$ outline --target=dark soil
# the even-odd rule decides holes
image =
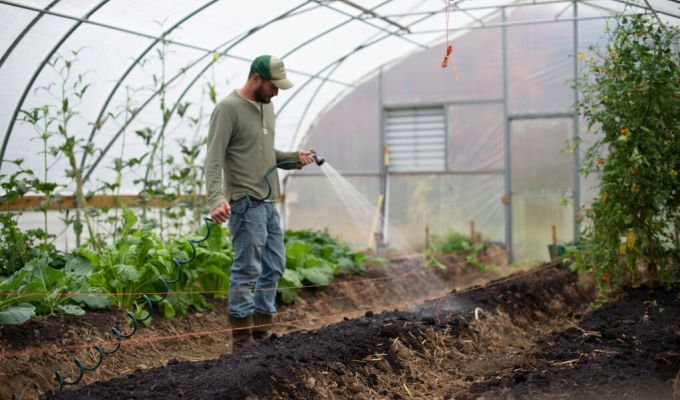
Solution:
[[[0,345],[3,349],[16,350],[34,346],[38,343],[46,343],[58,345],[68,341],[65,334],[68,330],[72,337],[80,339],[80,334],[84,331],[95,330],[105,332],[114,326],[125,327],[125,320],[124,313],[116,310],[90,310],[82,316],[56,315],[45,317],[38,317],[20,325],[5,325],[0,332]]]
[[[280,305],[276,325],[273,329],[279,336],[301,330],[312,330],[341,321],[347,317],[359,317],[369,310],[376,312],[404,307],[437,297],[455,290],[490,281],[505,271],[511,270],[505,263],[506,255],[501,247],[491,247],[481,255],[488,265],[494,265],[493,271],[483,271],[466,263],[464,257],[459,255],[445,255],[439,259],[447,267],[443,269],[422,267],[420,256],[404,257],[394,260],[387,266],[369,266],[364,274],[343,273],[329,287],[301,290],[295,304]],[[38,394],[32,387],[35,382],[47,390],[56,388],[55,371],[62,371],[67,378],[78,376],[74,360],[76,356],[86,365],[92,365],[98,357],[92,345],[99,343],[105,348],[114,348],[114,343],[110,328],[117,327],[124,331],[128,329],[124,310],[89,310],[82,318],[59,315],[39,316],[24,324],[0,327],[0,399],[11,398],[14,393],[26,400],[35,399]],[[154,315],[152,324],[139,330],[132,339],[124,341],[121,351],[105,358],[100,367],[85,374],[79,386],[66,386],[71,389],[129,374],[136,370],[145,370],[166,365],[170,361],[199,361],[215,359],[231,352],[226,300],[213,299],[214,312],[191,312],[185,316],[167,319]]]
[[[339,278],[338,285],[322,290],[302,292],[295,305],[282,307],[276,333],[266,343],[229,354],[227,335],[123,347],[124,352],[87,377],[86,386],[47,393],[45,399],[345,399],[584,399],[676,399],[680,367],[680,292],[645,288],[628,290],[606,306],[593,308],[594,292],[569,269],[555,264],[489,281],[489,275],[467,265],[459,258],[445,260],[447,270],[424,270],[411,259],[392,264],[388,273],[371,269],[363,278],[393,277],[398,279],[366,281],[350,285],[351,277]],[[1,333],[0,351],[20,349],[35,340],[44,345],[79,343],[72,336],[89,332],[88,325],[106,330],[109,326],[121,324],[122,314],[93,314],[92,320],[62,317],[58,322],[69,326],[67,339],[54,325],[55,319],[40,320]],[[160,320],[138,334],[144,337],[224,327],[224,304],[218,304],[217,314],[193,315],[168,321]],[[53,375],[56,359],[8,358],[2,362],[24,363],[26,367],[41,361],[49,362],[42,367]],[[0,381],[5,370],[11,372],[10,364],[0,365]],[[64,356],[72,363],[73,354]]]
[[[511,376],[485,383],[473,388],[465,398],[475,399],[482,397],[486,399],[503,398],[551,399],[562,398],[615,399],[672,399],[674,381],[680,369],[680,293],[655,289],[632,289],[627,296],[596,311],[582,320],[578,325],[559,334],[549,340],[542,351],[536,354],[534,363],[523,366],[526,371],[519,371]]]
[[[376,314],[369,312],[362,318],[348,320],[311,332],[299,332],[274,338],[266,344],[237,351],[230,355],[206,362],[170,362],[166,367],[142,371],[106,382],[96,383],[74,391],[64,391],[50,394],[47,398],[72,399],[93,398],[166,399],[170,398],[223,399],[264,398],[316,399],[321,397],[314,373],[321,379],[342,382],[354,374],[364,374],[364,381],[378,398],[393,396],[387,389],[380,387],[380,377],[373,373],[366,375],[363,363],[378,357],[392,374],[407,367],[393,350],[397,342],[415,351],[423,350],[430,330],[445,331],[449,337],[461,337],[471,329],[470,321],[478,320],[481,313],[490,313],[497,309],[525,319],[540,319],[549,314],[559,313],[576,319],[589,295],[579,286],[575,274],[557,265],[542,268],[527,274],[513,275],[489,286],[470,289],[424,304],[419,310],[412,312],[393,311]],[[338,386],[333,397],[357,397],[364,389],[348,383]]]

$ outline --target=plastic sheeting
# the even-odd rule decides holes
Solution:
[[[108,181],[112,178],[111,164],[122,153],[134,157],[149,150],[133,132],[149,127],[157,130],[163,123],[157,91],[165,81],[165,104],[170,108],[178,102],[191,104],[184,119],[174,114],[163,134],[168,154],[177,153],[176,139],[188,140],[205,133],[205,125],[197,132],[189,121],[202,115],[205,124],[213,106],[204,92],[207,83],[215,85],[218,100],[245,81],[251,59],[263,52],[283,57],[296,88],[279,95],[274,101],[279,113],[277,144],[282,149],[292,148],[323,108],[358,79],[399,55],[422,48],[443,35],[442,3],[434,0],[421,1],[416,4],[406,0],[364,1],[361,6],[381,14],[402,14],[389,19],[399,25],[403,21],[413,29],[429,29],[433,32],[408,39],[400,28],[340,1],[327,2],[305,1],[265,3],[252,1],[142,2],[127,0],[89,2],[61,0],[36,22],[15,47],[0,70],[3,91],[0,95],[0,136],[7,144],[3,160],[26,158],[25,167],[39,169],[40,160],[25,156],[36,134],[28,123],[16,122],[9,137],[6,131],[25,89],[28,96],[19,106],[23,111],[49,103],[55,110],[62,105],[39,87],[57,87],[60,79],[49,65],[39,70],[41,62],[50,59],[50,52],[58,45],[55,53],[72,59],[72,51],[78,51],[77,61],[73,66],[72,76],[82,75],[89,88],[79,104],[71,103],[79,115],[71,121],[70,131],[86,142],[91,138],[96,150],[105,152],[96,166],[92,164],[100,157],[90,157],[84,168],[90,177],[87,185],[92,191],[99,187],[97,180]],[[20,3],[0,2],[0,16],[5,24],[0,42],[5,52],[38,12],[14,5]],[[141,186],[133,181],[145,175],[145,170],[127,176],[122,186],[133,193]],[[51,180],[65,181],[63,159],[50,170]],[[121,113],[129,93],[135,113],[128,124]],[[92,126],[100,113],[117,115],[108,119],[101,129],[93,133]],[[161,64],[158,51],[163,43],[153,44],[159,37],[168,40],[165,59]],[[50,1],[22,1],[21,6],[43,9]],[[455,21],[455,26],[461,26],[473,20],[462,13]],[[2,171],[12,172],[12,164],[5,162]],[[471,12],[480,17],[494,9]],[[410,11],[426,13],[415,17],[407,16]],[[105,100],[115,88],[111,102]],[[149,44],[154,46],[144,55]],[[31,83],[34,72],[38,78]]]
[[[434,175],[424,176],[412,175],[390,177],[390,204],[388,222],[400,235],[393,241],[388,240],[390,244],[398,245],[404,242],[412,248],[421,248],[425,243],[426,227],[431,235],[444,235],[450,232],[470,233],[470,221],[474,221],[476,229],[486,240],[503,241],[504,225],[503,207],[500,201],[503,191],[503,175]]]
[[[454,49],[449,69],[439,68],[444,52],[445,17],[441,0],[367,0],[359,2],[326,1],[265,2],[248,0],[143,2],[128,0],[82,2],[78,0],[29,0],[18,2],[1,0],[0,5],[0,51],[6,58],[0,68],[0,143],[6,144],[1,171],[4,175],[16,169],[8,160],[25,159],[23,167],[41,172],[43,166],[35,127],[13,119],[15,110],[49,105],[55,110],[62,106],[44,87],[56,94],[61,78],[51,66],[40,67],[55,54],[76,59],[71,77],[81,76],[88,89],[81,99],[70,103],[77,113],[68,127],[83,144],[90,141],[96,150],[82,166],[89,177],[85,190],[97,191],[114,177],[112,167],[115,157],[139,157],[150,149],[134,131],[154,129],[154,141],[165,140],[164,155],[178,155],[180,141],[190,142],[204,137],[212,106],[207,85],[214,85],[218,100],[245,81],[250,60],[263,52],[283,57],[296,88],[281,92],[274,101],[277,112],[277,147],[294,150],[303,142],[315,148],[355,183],[372,202],[384,183],[382,172],[382,109],[389,106],[446,105],[448,123],[448,170],[440,175],[391,175],[389,219],[411,245],[422,244],[425,224],[434,232],[465,228],[472,218],[491,240],[503,240],[504,214],[500,198],[504,191],[505,156],[503,108],[503,73],[507,73],[508,114],[571,113],[574,96],[568,82],[573,78],[573,24],[570,20],[574,3],[546,0],[514,7],[511,0],[461,0],[452,2],[449,26]],[[562,125],[543,129],[545,149],[533,146],[533,151],[543,165],[515,164],[532,159],[529,154],[513,149],[512,184],[538,194],[530,199],[517,194],[512,207],[513,247],[529,258],[540,257],[545,223],[555,214],[562,241],[573,236],[573,210],[555,205],[555,198],[545,190],[574,191],[573,165],[560,161],[565,170],[549,167],[566,156],[558,151],[569,133],[569,120]],[[338,206],[322,176],[312,169],[291,178],[288,217],[290,227],[325,226],[361,243],[364,235],[333,216]],[[641,11],[619,0],[578,1],[579,18],[597,18],[617,12]],[[578,21],[579,52],[601,37],[604,19]],[[142,185],[134,182],[148,174],[157,177],[160,170],[156,162],[148,172],[144,165],[123,175],[123,192],[136,193]],[[648,0],[638,5],[651,4],[665,23],[678,24],[678,6],[667,0]],[[164,104],[173,109],[178,103],[189,106],[184,117],[175,112],[164,129],[158,90],[165,88]],[[48,180],[66,183],[66,160],[62,157],[49,165]],[[579,179],[583,201],[593,196],[596,176]],[[503,62],[502,24],[506,23],[507,65]],[[92,129],[100,114],[107,118],[101,129]],[[500,20],[500,6],[506,6],[507,21]],[[415,219],[412,208],[428,214]],[[37,9],[52,8],[39,19]],[[60,138],[54,135],[49,145],[60,145]],[[159,60],[165,39],[165,61]],[[421,193],[429,193],[426,201],[415,197]],[[378,16],[359,9],[372,9]],[[408,26],[408,33],[395,25]]]
[[[448,150],[449,158],[448,163],[450,171],[459,172],[503,172],[504,165],[503,104],[476,104],[460,105],[452,105],[448,107],[449,133]]]
[[[545,260],[550,254],[545,250],[552,241],[551,228],[554,224],[558,232],[557,239],[561,242],[570,242],[574,234],[573,196],[574,192],[574,163],[573,156],[565,151],[566,145],[572,134],[572,119],[560,119],[513,121],[510,128],[511,138],[512,165],[511,172],[512,192],[511,201],[512,213],[513,253],[516,260]]]
[[[434,173],[389,173],[387,221],[400,240],[388,240],[388,244],[416,248],[425,244],[425,227],[434,235],[455,231],[467,234],[471,220],[487,240],[507,241],[505,207],[501,200],[505,192],[504,173],[509,172],[510,185],[511,244],[515,261],[548,260],[547,245],[551,243],[551,226],[555,225],[560,244],[574,240],[577,215],[574,202],[579,194],[582,205],[597,195],[597,173],[575,179],[576,157],[567,149],[574,134],[574,22],[547,22],[558,11],[571,15],[573,10],[552,4],[521,8],[506,14],[508,135],[510,160],[507,172],[503,100],[503,35],[500,27],[470,31],[454,40],[453,68],[441,69],[439,64],[443,55],[444,44],[414,54],[385,68],[339,101],[321,117],[311,129],[306,143],[315,148],[341,172],[349,174],[361,172],[375,174],[373,191],[367,194],[372,201],[385,182],[382,167],[383,128],[378,119],[382,108],[445,105],[447,110],[447,171]],[[578,22],[578,53],[602,40],[606,20],[596,18],[605,14],[597,8],[579,6],[579,17],[594,19]],[[307,209],[291,208],[288,215],[291,227],[306,225],[326,228],[359,242],[365,234],[354,236],[353,230],[325,220]],[[589,131],[583,121],[579,121],[579,133],[584,140],[579,152],[581,157],[597,135],[597,127]],[[307,179],[319,180],[303,173],[292,176],[293,187],[304,187]],[[490,25],[503,22],[499,16]],[[522,24],[527,21],[544,21],[540,23]]]

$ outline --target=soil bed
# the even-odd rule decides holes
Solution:
[[[445,269],[423,268],[419,257],[410,257],[394,260],[387,267],[370,267],[364,275],[342,275],[327,288],[301,291],[294,305],[280,305],[274,332],[281,335],[302,329],[312,330],[341,320],[345,317],[359,317],[368,310],[379,311],[409,304],[421,303],[424,298],[435,298],[451,291],[490,281],[498,276],[498,270],[507,271],[504,251],[499,247],[492,247],[483,254],[484,262],[498,266],[495,272],[483,271],[466,263],[463,257],[449,255],[439,259],[446,265]],[[82,318],[59,315],[37,317],[25,324],[3,326],[0,335],[0,399],[10,398],[14,392],[24,399],[34,399],[38,395],[32,388],[33,383],[37,383],[47,390],[56,388],[55,371],[60,369],[67,378],[76,376],[74,357],[80,358],[85,365],[92,365],[96,353],[92,347],[96,342],[107,348],[113,348],[111,326],[127,331],[125,312],[120,310],[88,311]],[[121,351],[106,357],[100,368],[85,374],[79,386],[66,386],[72,388],[125,375],[133,372],[166,365],[170,361],[196,361],[214,359],[231,352],[225,300],[214,300],[215,312],[195,312],[168,320],[154,315],[151,326],[141,328],[131,340],[124,341]]]
[[[150,361],[137,369],[129,362],[127,375],[112,372],[120,366],[113,365],[108,375],[91,375],[88,386],[48,393],[50,399],[99,399],[106,398],[151,399],[195,398],[206,399],[508,399],[612,399],[616,398],[673,399],[680,362],[680,292],[645,288],[630,290],[604,307],[592,309],[593,293],[568,268],[555,264],[489,281],[490,275],[466,265],[460,259],[450,258],[446,270],[416,269],[417,261],[404,260],[391,266],[387,274],[372,269],[358,285],[343,284],[344,278],[327,290],[304,293],[294,306],[281,309],[281,323],[269,342],[228,354],[226,335],[191,341],[196,359],[188,358],[190,348],[171,342],[157,354],[168,358]],[[137,362],[152,354],[141,346],[122,349]],[[156,329],[178,328],[176,323],[163,320]],[[190,331],[197,329],[195,317],[188,317],[194,326],[184,327]],[[426,293],[431,300],[421,300]]]
[[[618,399],[674,399],[674,387],[680,366],[680,297],[678,292],[668,292],[657,289],[636,289],[629,292],[627,296],[594,312],[572,327],[549,339],[535,355],[533,360],[520,366],[513,374],[482,383],[470,390],[470,395],[461,398],[475,399],[482,397],[486,399],[507,398],[555,399],[559,398]]]
[[[552,265],[524,274],[507,277],[490,286],[473,288],[429,302],[410,312],[394,311],[377,314],[368,311],[363,318],[351,319],[310,332],[297,332],[275,338],[266,344],[238,351],[230,355],[204,362],[170,362],[166,367],[142,371],[106,382],[101,382],[73,391],[62,391],[47,397],[64,399],[79,398],[241,398],[444,398],[457,396],[472,387],[475,382],[506,372],[511,373],[515,365],[525,362],[532,349],[531,338],[551,330],[556,315],[574,319],[579,317],[589,297],[588,292],[579,285],[575,275],[558,265]]]

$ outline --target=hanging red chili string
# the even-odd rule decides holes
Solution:
[[[453,51],[453,45],[449,43],[449,2],[452,0],[445,0],[445,8],[446,30],[446,52],[444,57],[441,63],[441,68],[446,68],[449,62],[449,58]],[[453,70],[456,75],[456,79],[460,81],[460,76],[456,67],[452,61],[451,66]]]

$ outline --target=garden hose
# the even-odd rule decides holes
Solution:
[[[153,298],[147,295],[142,296],[148,306],[148,313],[143,317],[138,317],[128,310],[127,315],[133,325],[129,332],[124,333],[116,327],[110,329],[117,341],[115,347],[111,349],[104,349],[98,343],[94,347],[98,355],[98,359],[93,365],[89,366],[82,363],[79,358],[75,358],[74,362],[78,368],[78,376],[72,379],[66,378],[60,370],[55,371],[55,377],[58,382],[60,391],[66,385],[74,385],[80,383],[86,371],[93,371],[100,367],[105,356],[116,353],[120,348],[122,341],[131,337],[136,333],[139,327],[139,323],[148,320],[151,316],[154,310],[153,305],[161,302],[168,297],[169,286],[178,282],[182,277],[184,273],[182,265],[192,262],[196,256],[196,249],[195,245],[208,239],[211,233],[211,229],[210,225],[213,220],[209,217],[204,217],[203,219],[207,229],[205,236],[198,240],[189,239],[188,241],[191,247],[192,253],[188,260],[180,260],[174,257],[173,258],[177,271],[177,277],[172,280],[167,280],[162,277],[158,278],[162,286],[162,295],[158,298]],[[37,382],[33,382],[33,387],[41,396],[44,392],[42,388]],[[20,396],[15,393],[11,396],[13,400],[21,400]]]
[[[245,209],[241,212],[237,213],[232,211],[235,215],[241,215],[245,214],[252,205],[252,200],[263,202],[269,199],[272,193],[272,187],[270,179],[271,174],[278,168],[287,165],[298,164],[298,160],[287,160],[278,163],[272,167],[268,169],[264,176],[264,179],[267,185],[268,189],[267,195],[261,199],[246,193],[245,197],[247,204]],[[313,150],[311,150],[310,154],[314,159],[316,164],[319,166],[323,165],[325,162],[325,158],[321,157]]]

